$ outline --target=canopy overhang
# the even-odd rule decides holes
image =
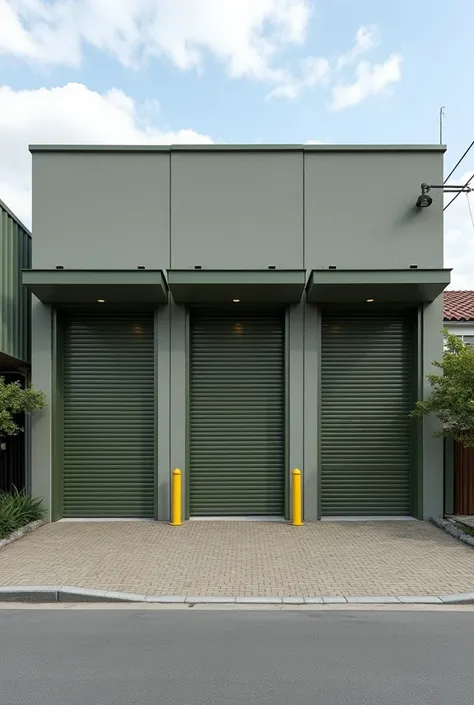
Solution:
[[[101,301],[112,304],[133,304],[137,303],[156,304],[166,304],[168,296],[166,281],[162,270],[49,270],[31,269],[22,271],[22,282],[34,295],[44,303],[60,305],[73,304],[92,304]]]
[[[285,305],[297,303],[301,300],[305,285],[306,277],[304,270],[168,270],[168,283],[175,302],[185,304],[225,304],[235,302],[246,304],[278,304]]]
[[[353,303],[372,301],[379,303],[409,303],[416,304],[433,302],[450,283],[450,269],[412,269],[403,270],[312,270],[306,288],[308,302],[316,304]]]

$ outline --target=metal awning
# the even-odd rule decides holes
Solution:
[[[381,303],[428,303],[436,299],[450,283],[450,269],[416,269],[394,270],[336,270],[312,270],[306,288],[308,302],[317,304],[332,303],[348,303],[352,304],[370,301]]]
[[[177,303],[200,304],[212,303],[217,304],[231,303],[237,301],[243,304],[290,304],[299,302],[303,293],[306,279],[305,270],[168,270],[168,284],[174,299]]]
[[[162,270],[59,270],[31,269],[22,271],[22,282],[34,295],[44,303],[51,304],[91,304],[101,301],[114,304],[133,304],[137,303],[156,304],[163,304],[167,302],[167,284]]]

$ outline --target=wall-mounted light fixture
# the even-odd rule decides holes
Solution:
[[[431,189],[441,189],[445,193],[455,193],[464,192],[468,193],[473,190],[471,187],[445,184],[439,185],[429,185],[425,183],[421,183],[421,193],[416,202],[416,207],[420,208],[424,208],[428,207],[432,204],[433,200],[429,193]]]

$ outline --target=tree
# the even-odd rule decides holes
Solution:
[[[445,344],[442,360],[432,363],[440,370],[442,374],[431,374],[427,376],[432,388],[430,396],[425,400],[417,402],[415,409],[411,415],[415,417],[422,417],[429,414],[435,414],[444,426],[434,434],[440,436],[451,437],[465,446],[474,446],[474,349],[446,330],[445,335]]]
[[[46,404],[46,397],[44,393],[30,387],[23,389],[19,381],[8,383],[5,382],[5,378],[0,376],[0,437],[16,435],[24,430],[18,424],[18,414],[25,413],[33,413],[43,408]]]

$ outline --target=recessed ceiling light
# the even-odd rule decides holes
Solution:
[[[234,304],[235,303],[239,303],[240,301],[240,299],[233,299]]]
[[[374,299],[370,298],[365,301],[368,303],[370,303],[374,302]]]
[[[98,301],[97,299],[98,303],[105,303],[105,300],[103,299],[98,299]]]

